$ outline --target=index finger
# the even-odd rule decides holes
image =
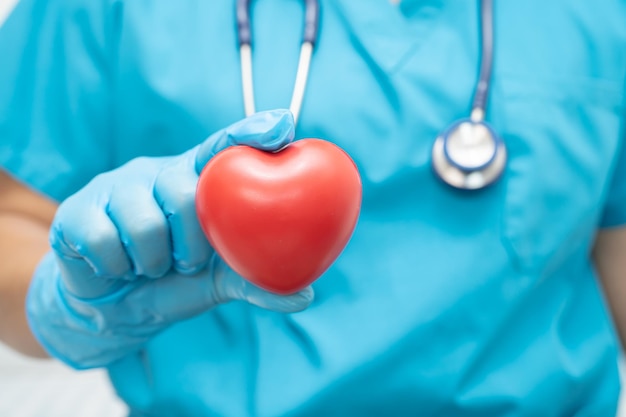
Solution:
[[[239,145],[245,145],[268,151],[274,151],[279,150],[293,141],[295,134],[295,128],[293,116],[289,110],[280,109],[257,113],[213,134],[200,145],[196,154],[195,165],[196,173],[200,173],[208,161],[219,152],[230,146]]]

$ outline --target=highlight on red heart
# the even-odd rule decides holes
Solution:
[[[361,206],[362,186],[357,167],[345,151],[330,142],[319,139],[301,139],[276,152],[268,152],[245,146],[228,147],[211,159],[200,174],[196,195],[196,209],[200,224],[209,242],[223,260],[237,273],[259,287],[278,294],[291,294],[303,289],[322,275],[338,257],[347,244],[356,226]]]

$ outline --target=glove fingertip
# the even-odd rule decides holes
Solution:
[[[266,133],[247,145],[249,145],[267,151],[277,151],[283,148],[293,141],[295,137],[295,122],[291,111],[284,109],[277,109],[258,114],[263,117],[263,123],[272,128],[266,128]]]
[[[267,151],[276,151],[286,146],[295,139],[295,125],[292,113],[285,109],[278,109],[256,113],[212,135],[198,147],[195,157],[195,163],[196,173],[200,173],[208,161],[219,152],[231,146],[244,145]]]

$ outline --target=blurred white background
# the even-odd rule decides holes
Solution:
[[[126,407],[115,396],[106,376],[102,371],[91,371],[75,372],[52,360],[30,360],[16,354],[0,344],[0,416],[5,417],[123,417],[127,415]]]
[[[101,371],[74,372],[52,360],[37,361],[27,359],[12,352],[0,344],[0,417],[122,417],[126,415],[126,408],[115,396],[105,374]],[[0,24],[14,5],[19,0],[0,0]],[[626,417],[626,405],[623,400],[619,417]]]
[[[18,0],[0,0],[0,24],[4,19],[6,15],[17,1]]]

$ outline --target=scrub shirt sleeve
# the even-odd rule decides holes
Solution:
[[[622,127],[622,140],[617,158],[612,180],[608,193],[602,217],[600,223],[600,228],[622,227],[626,226],[626,112]]]
[[[79,189],[98,173],[111,168],[114,149],[112,142],[111,104],[116,35],[120,11],[114,0],[21,0],[0,29],[0,167],[32,188],[58,201],[64,199]]]

